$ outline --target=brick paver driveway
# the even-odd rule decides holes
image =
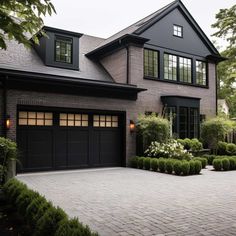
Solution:
[[[181,177],[141,170],[125,168],[110,168],[108,169],[87,170],[18,175],[18,178],[27,184],[29,187],[37,190],[44,195],[56,205],[60,206],[71,216],[77,216],[84,223],[89,225],[93,230],[97,231],[102,235],[178,235],[183,236],[216,235],[220,236],[227,235],[236,235],[236,171],[226,172],[217,172],[206,170],[202,171],[203,175],[195,176]]]

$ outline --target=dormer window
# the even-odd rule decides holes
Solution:
[[[182,39],[183,35],[183,27],[178,25],[173,25],[173,35],[179,37],[181,37]]]
[[[55,41],[55,58],[57,62],[67,63],[72,64],[72,44],[73,42],[71,38],[62,37],[60,36],[56,36]]]

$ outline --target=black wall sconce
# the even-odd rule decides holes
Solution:
[[[11,116],[7,115],[5,121],[5,126],[7,130],[10,129],[11,123],[10,117]]]
[[[131,133],[135,131],[135,124],[133,120],[130,120],[130,124],[129,125],[130,131]]]

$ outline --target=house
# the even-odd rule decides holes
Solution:
[[[224,113],[226,116],[229,116],[229,107],[225,99],[218,99],[218,112]]]
[[[17,141],[21,155],[22,171],[30,171],[113,166],[125,166],[129,157],[136,154],[136,134],[129,129],[137,120],[139,114],[147,112],[174,114],[173,133],[182,138],[188,137],[193,138],[199,136],[199,125],[201,116],[215,116],[217,110],[216,87],[216,65],[223,59],[188,11],[181,1],[177,0],[107,39],[99,38],[74,32],[44,26],[48,38],[40,37],[40,45],[29,50],[13,41],[8,42],[8,50],[0,50],[0,76],[1,86],[0,90],[1,102],[0,116],[2,125],[0,134]]]

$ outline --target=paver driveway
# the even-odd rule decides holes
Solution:
[[[236,171],[228,172],[216,172],[207,170],[203,170],[201,176],[195,176],[181,177],[141,170],[125,168],[110,168],[108,169],[86,170],[18,175],[18,178],[24,182],[31,188],[37,190],[56,205],[60,206],[71,216],[77,216],[84,223],[89,225],[93,230],[97,231],[102,235],[178,235],[182,236],[186,235],[190,236],[197,235],[216,235],[220,236],[229,235],[236,235]]]

